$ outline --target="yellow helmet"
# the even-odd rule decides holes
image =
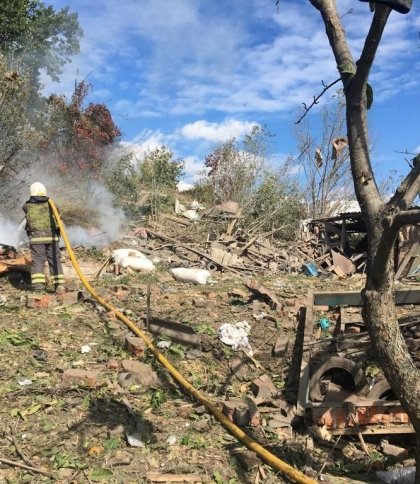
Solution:
[[[45,186],[42,183],[38,182],[34,182],[30,187],[30,196],[46,196],[46,190]]]

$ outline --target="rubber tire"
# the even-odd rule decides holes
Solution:
[[[332,369],[340,369],[345,371],[353,377],[355,390],[353,391],[356,393],[366,385],[367,381],[361,368],[355,363],[353,361],[343,357],[333,356],[325,359],[318,364],[314,370],[309,382],[309,401],[323,401],[324,397],[321,393],[320,385],[323,375]]]
[[[384,378],[383,379],[374,384],[374,385],[367,395],[367,398],[374,400],[379,400],[384,399],[383,396],[387,391],[392,390],[390,385],[387,380]]]

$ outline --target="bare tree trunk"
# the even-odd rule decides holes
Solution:
[[[369,166],[367,132],[363,95],[359,101],[349,94],[347,114],[349,142],[353,176],[356,182],[356,192],[363,212],[368,234],[369,244],[367,266],[367,283],[362,293],[363,301],[363,315],[379,364],[415,428],[417,439],[420,439],[420,388],[419,371],[415,366],[399,327],[396,313],[394,277],[394,248],[398,230],[398,226],[384,227],[383,221],[385,217],[386,206],[377,194],[378,190],[374,179],[369,170],[363,171],[361,167]],[[418,469],[416,482],[420,482],[420,460],[416,460]],[[416,458],[420,455],[417,446]]]
[[[337,8],[335,0],[309,0],[312,5],[320,11],[343,84],[346,97],[346,114],[351,166],[357,198],[361,207],[368,235],[367,283],[362,293],[363,301],[363,316],[378,360],[391,386],[407,413],[415,429],[417,441],[416,460],[417,467],[416,482],[420,482],[420,373],[414,364],[399,326],[396,314],[394,287],[394,248],[397,235],[401,225],[409,223],[418,223],[420,219],[420,210],[408,211],[420,188],[420,163],[415,163],[411,171],[397,190],[393,198],[386,203],[381,197],[376,183],[369,156],[368,129],[366,117],[367,101],[366,96],[369,74],[391,9],[375,2],[375,11],[360,59],[356,65],[351,54]]]
[[[415,366],[399,327],[396,315],[394,295],[394,271],[389,267],[385,284],[379,285],[374,278],[368,278],[366,288],[362,291],[363,305],[363,318],[366,324],[376,356],[385,375],[393,390],[407,413],[416,432],[416,483],[420,482],[420,401],[419,394],[420,390],[419,371]]]
[[[394,287],[391,277],[387,287],[374,287],[369,283],[362,294],[364,303],[363,316],[368,328],[376,355],[387,378],[409,416],[415,428],[420,430],[420,410],[419,387],[418,370],[414,364],[404,339],[401,333],[396,316],[394,297]]]

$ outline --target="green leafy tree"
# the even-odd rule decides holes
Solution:
[[[251,197],[251,203],[247,204],[248,209],[245,214],[245,226],[248,233],[257,231],[271,235],[283,240],[290,240],[294,238],[300,221],[305,215],[305,208],[302,202],[302,193],[299,189],[298,185],[290,180],[284,173],[275,173],[271,171],[267,171],[260,185],[255,188]]]
[[[140,165],[140,174],[142,183],[149,188],[157,185],[171,189],[175,189],[178,182],[183,173],[184,164],[183,160],[175,159],[171,150],[165,146],[161,146],[146,154],[146,155]]]
[[[129,153],[118,159],[110,173],[106,175],[106,184],[109,189],[115,196],[119,204],[125,208],[127,212],[132,212],[139,199],[139,194],[140,176],[137,168],[133,161],[133,155]]]
[[[30,80],[28,76],[16,70],[8,69],[4,57],[0,55],[0,174],[0,189],[3,200],[3,208],[10,209],[16,205],[17,193],[15,189],[16,181],[16,175],[33,160],[33,151],[36,150],[41,138],[39,132],[31,121],[35,119],[27,116],[29,97],[29,90]]]
[[[26,118],[26,111],[28,95],[28,78],[17,71],[8,69],[2,57],[0,57],[0,107],[1,111],[0,122],[0,175],[11,168],[13,163],[18,155],[21,154],[31,138],[31,128]]]
[[[79,40],[83,34],[79,25],[77,13],[70,13],[68,6],[56,12],[52,6],[47,6],[39,0],[2,0],[0,7],[0,50],[7,57],[10,64],[21,63],[27,67],[33,77],[34,84],[38,85],[40,70],[43,69],[54,80],[58,80],[61,73],[63,65],[69,61],[71,56],[79,52]]]
[[[146,154],[139,166],[140,177],[142,188],[148,190],[150,194],[149,198],[151,215],[155,217],[164,209],[167,204],[173,207],[175,190],[178,182],[183,173],[184,164],[183,160],[175,159],[171,150],[165,146],[161,146]]]

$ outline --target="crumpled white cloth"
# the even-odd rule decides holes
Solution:
[[[235,324],[226,323],[221,326],[218,330],[219,339],[225,344],[232,347],[233,350],[246,349],[248,353],[252,356],[253,352],[248,340],[248,336],[250,332],[251,328],[250,324],[245,320],[239,322]]]

